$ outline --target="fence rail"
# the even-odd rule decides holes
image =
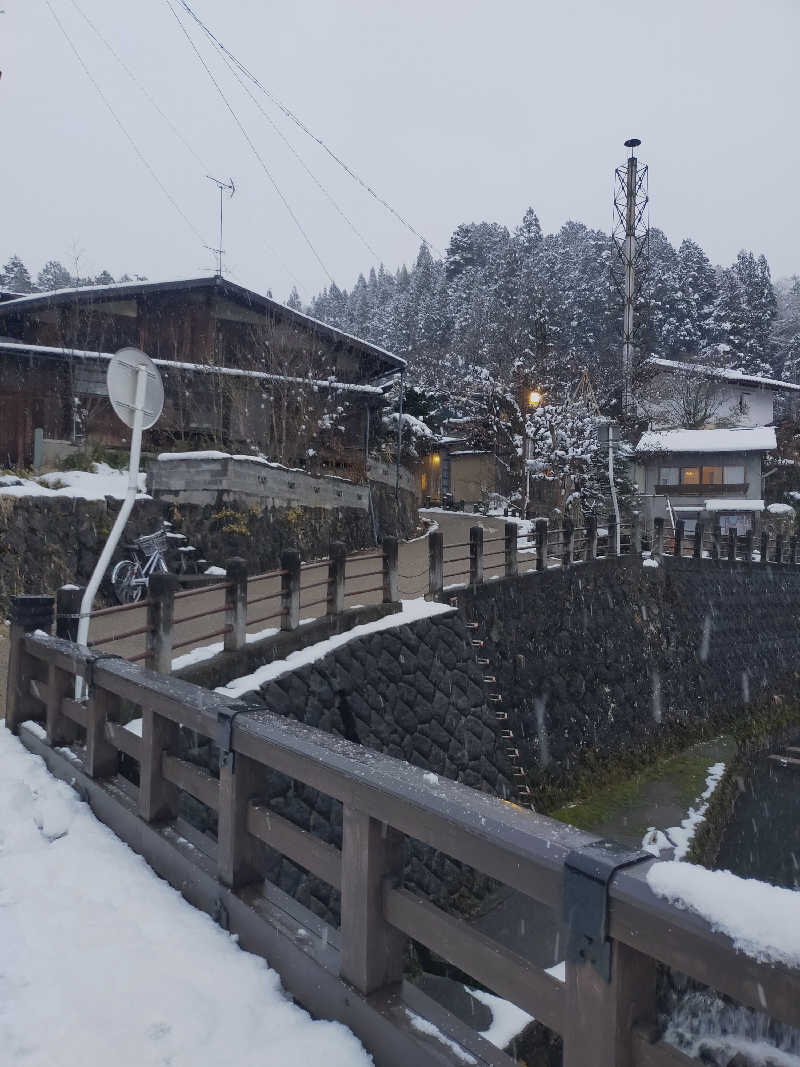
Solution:
[[[210,910],[216,908],[247,946],[269,946],[292,993],[319,1014],[344,1019],[365,1039],[379,1064],[439,1064],[473,1062],[509,1066],[510,1060],[439,1009],[438,1025],[458,1037],[453,1050],[413,1035],[399,1005],[410,992],[400,985],[408,940],[419,942],[564,1036],[564,1067],[665,1067],[696,1062],[656,1038],[656,962],[661,962],[789,1025],[800,1025],[800,971],[745,956],[703,920],[652,894],[645,874],[658,861],[639,853],[618,856],[597,875],[609,850],[592,836],[444,778],[435,779],[418,768],[262,709],[254,710],[214,693],[32,631],[51,629],[52,597],[18,597],[12,609],[6,725],[85,791],[100,815],[148,857],[157,869]],[[571,933],[564,983],[401,884],[404,839],[420,841],[562,915]],[[298,827],[270,809],[264,777],[274,770],[343,804],[341,849]],[[327,938],[315,916],[264,881],[264,844],[341,891],[341,922],[337,937]],[[218,814],[216,841],[193,831],[194,849],[180,850],[178,794],[187,793]],[[219,765],[212,773],[178,754],[181,727],[216,741]],[[120,753],[139,763],[138,789],[119,777]],[[72,699],[75,674],[84,677],[90,690],[83,703]],[[124,727],[131,703],[141,718],[141,737]],[[71,759],[57,750],[72,744]]]

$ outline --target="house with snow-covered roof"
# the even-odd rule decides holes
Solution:
[[[757,527],[757,517],[764,509],[762,470],[764,455],[776,448],[775,430],[770,426],[755,427],[653,430],[644,433],[636,446],[635,454],[638,484],[648,523],[657,518],[665,519],[670,526],[682,518],[686,534],[692,534],[697,520],[706,513],[719,523],[723,533],[735,528],[741,536]]]
[[[717,425],[764,426],[774,424],[778,404],[783,408],[800,408],[800,385],[709,365],[676,361],[652,357],[643,366],[635,393],[637,410],[654,427]]]
[[[170,448],[175,440],[196,448],[223,445],[243,451],[254,449],[292,466],[320,463],[337,474],[364,468],[367,448],[381,422],[385,381],[401,371],[406,362],[383,349],[316,320],[291,307],[218,276],[189,279],[90,286],[4,298],[0,302],[0,466],[26,466],[32,461],[34,430],[43,429],[45,440],[65,444],[88,441],[110,446],[125,444],[126,430],[113,415],[106,393],[105,376],[110,354],[127,344],[144,349],[161,368],[166,395],[164,415],[145,438],[145,448]]]

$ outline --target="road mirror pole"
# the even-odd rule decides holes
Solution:
[[[109,397],[117,414],[132,429],[127,490],[120,509],[82,598],[77,633],[77,644],[86,645],[88,641],[90,617],[95,596],[130,516],[137,495],[143,430],[153,425],[160,415],[163,404],[163,388],[158,372],[147,356],[137,350],[128,348],[117,353],[109,366],[108,377]],[[85,694],[84,679],[76,678],[76,699],[81,700]]]

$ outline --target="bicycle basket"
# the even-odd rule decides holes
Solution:
[[[162,529],[154,533],[140,536],[134,540],[134,544],[137,549],[148,556],[157,551],[163,554],[167,551],[167,538],[166,531]]]

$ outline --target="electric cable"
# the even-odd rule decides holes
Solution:
[[[70,0],[77,11],[105,47],[116,60],[152,106],[165,122],[202,169],[206,174],[210,169],[191,144],[183,135],[176,125],[163,110],[154,97],[92,20],[82,9],[76,0]]]
[[[377,262],[381,259],[364,236],[344,211],[332,195],[312,171],[299,153],[254,95],[229,57],[223,52],[222,54],[228,68],[261,114],[292,153],[309,176]]]
[[[240,71],[258,87],[284,115],[294,123],[326,152],[341,168],[424,244],[441,256],[442,252],[418,231],[390,204],[382,197],[343,160],[294,113],[272,93],[261,82],[214,34],[198,15],[194,11],[186,0],[177,0],[181,5],[203,31],[226,56],[238,67]]]
[[[171,0],[164,0],[198,59],[237,125],[251,150],[255,156],[293,221],[329,280],[333,283],[334,279],[266,164],[262,156],[216,78],[180,19],[172,4]]]
[[[203,246],[207,248],[207,243],[198,230],[163,183],[116,112],[90,70],[49,0],[44,0],[53,18],[90,82],[111,115],[114,121],[128,141],[138,158],[176,211]]]

